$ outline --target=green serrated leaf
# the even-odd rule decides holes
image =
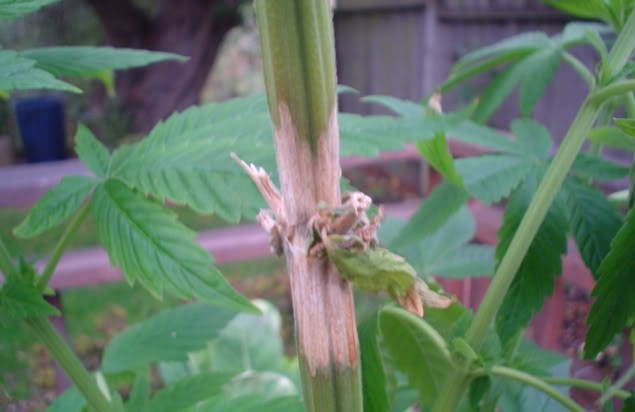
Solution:
[[[224,387],[228,382],[235,377],[236,373],[230,372],[215,372],[213,373],[205,373],[186,378],[158,392],[146,405],[142,412],[170,412],[179,411],[193,406],[200,402],[211,398],[221,393]]]
[[[526,254],[498,313],[496,321],[496,329],[503,344],[507,343],[514,335],[530,321],[532,315],[542,307],[545,298],[553,293],[555,277],[561,274],[561,255],[565,254],[567,249],[567,240],[568,222],[562,203],[562,199],[557,198],[547,214]],[[496,255],[500,260],[504,255],[536,190],[543,171],[534,170],[527,177],[521,186],[513,193],[508,202],[498,234],[500,240],[496,250]]]
[[[419,226],[410,222],[407,223],[397,219],[386,218],[379,232],[379,239],[393,248],[393,241],[399,233],[412,233],[411,240],[407,243],[400,243],[397,250],[415,269],[420,277],[438,276],[452,278],[460,278],[470,276],[487,276],[492,274],[495,266],[494,251],[493,247],[482,245],[470,245],[466,244],[473,238],[475,230],[475,221],[467,207],[463,207],[448,217],[442,217],[441,225],[436,221],[427,220]],[[435,225],[434,231],[427,231],[419,236],[412,228],[423,230],[428,225]],[[433,216],[422,214],[422,216]]]
[[[470,383],[469,392],[469,401],[471,408],[475,411],[480,411],[479,406],[481,401],[490,389],[491,385],[491,379],[487,376],[481,376],[476,378]]]
[[[533,48],[520,48],[516,50],[512,50],[480,61],[475,63],[464,66],[454,66],[448,79],[438,88],[441,93],[446,93],[460,84],[473,77],[496,67],[504,63],[511,63],[521,59],[534,52],[536,50]]]
[[[401,117],[409,117],[420,118],[428,111],[420,103],[396,98],[391,96],[375,95],[370,95],[362,98],[361,101],[365,103],[372,103],[380,105],[390,110]]]
[[[494,272],[495,267],[494,248],[486,245],[468,245],[457,248],[456,250],[451,250],[434,260],[427,261],[425,267],[419,272],[421,276],[436,276],[444,278],[457,278],[491,276]]]
[[[494,203],[509,195],[523,180],[535,165],[529,158],[510,154],[487,154],[478,157],[464,158],[455,161],[456,168],[463,177],[466,189],[472,195],[481,201],[487,204]]]
[[[84,411],[84,407],[86,406],[86,402],[83,396],[76,387],[72,387],[66,390],[53,401],[46,410],[46,412],[80,412]]]
[[[628,168],[587,153],[579,153],[574,162],[571,169],[573,173],[586,177],[603,181],[607,181],[619,179],[625,177],[628,173]]]
[[[533,342],[523,338],[518,346],[511,366],[515,368],[536,376],[542,377],[551,375],[550,370],[560,364],[567,361],[567,358],[560,353],[540,348]]]
[[[455,66],[456,69],[461,69],[472,65],[486,59],[511,53],[516,53],[519,51],[533,51],[546,46],[549,42],[548,36],[542,32],[526,32],[510,37],[496,43],[474,51],[463,56]]]
[[[162,199],[169,199],[177,203],[187,205],[202,213],[217,213],[227,221],[236,222],[244,215],[253,217],[264,204],[250,178],[229,155],[235,151],[241,158],[271,171],[275,169],[275,157],[271,140],[271,130],[266,112],[260,112],[263,107],[262,95],[249,98],[236,99],[220,104],[211,104],[201,107],[195,107],[174,115],[154,128],[146,139],[134,145],[122,147],[113,153],[111,176],[119,177],[133,187]]]
[[[81,124],[78,124],[77,133],[75,139],[75,150],[81,161],[98,177],[104,177],[107,175],[110,162],[110,154],[106,148],[92,133],[87,127]]]
[[[108,253],[112,263],[120,267],[128,282],[132,284],[137,280],[152,293],[160,297],[164,291],[184,299],[195,297],[212,304],[226,307],[236,310],[253,310],[253,306],[229,285],[217,269],[212,264],[212,258],[207,252],[194,242],[195,233],[178,222],[173,212],[129,189],[118,180],[109,180],[97,187],[92,199],[93,213],[100,239]]]
[[[188,354],[205,348],[209,341],[217,337],[219,333],[235,314],[200,303],[193,303],[162,311],[138,324],[129,327],[114,337],[104,351],[102,366],[103,373],[111,373],[129,371],[144,368],[150,364],[161,361],[182,361],[187,359]]]
[[[444,340],[427,322],[403,310],[389,306],[381,311],[379,317],[379,324],[382,336],[382,343],[388,352],[394,366],[408,377],[409,384],[419,391],[421,404],[427,407],[431,406],[439,392],[446,376],[454,368],[450,353]]]
[[[611,242],[610,250],[597,270],[599,278],[592,292],[596,299],[591,308],[587,321],[589,328],[585,343],[585,359],[592,359],[610,343],[614,336],[630,324],[635,314],[635,300],[631,298],[631,293],[635,288],[635,262],[632,258],[632,252],[635,247],[635,209],[631,209],[626,217],[625,222]]]
[[[596,279],[598,278],[597,270],[610,248],[610,243],[622,225],[622,218],[615,208],[602,192],[574,178],[568,177],[564,183],[564,193],[571,230],[583,260]]]
[[[404,148],[406,143],[431,138],[439,131],[444,131],[452,126],[443,118],[426,118],[382,116],[361,116],[342,112],[339,116],[339,126],[341,142],[340,152],[341,156],[349,156],[353,155],[364,156],[377,156],[381,151],[392,150],[400,150]]]
[[[516,137],[523,150],[525,156],[530,155],[540,160],[547,160],[552,144],[551,136],[548,130],[543,126],[536,122],[529,119],[519,119],[513,121],[511,124],[511,131]]]
[[[21,51],[19,54],[36,62],[38,67],[57,76],[84,77],[102,80],[109,89],[113,89],[112,76],[112,71],[116,70],[140,67],[162,61],[170,60],[185,61],[185,57],[170,53],[143,50],[123,49],[107,47],[75,46],[59,46],[55,47],[38,48]]]
[[[23,15],[34,12],[45,6],[58,2],[60,0],[0,0],[0,19],[14,19]]]
[[[601,19],[606,21],[609,20],[608,10],[606,4],[601,0],[586,0],[582,1],[578,0],[543,0],[548,4],[565,12],[578,17],[594,19]]]
[[[15,235],[22,238],[32,238],[62,223],[75,212],[79,209],[84,200],[95,187],[97,182],[90,178],[82,176],[72,176],[68,177],[64,177],[60,183],[51,189],[41,198],[36,203],[32,208],[22,223],[14,229]]]
[[[457,172],[452,154],[450,152],[446,137],[443,133],[437,133],[433,139],[418,142],[414,145],[418,151],[425,160],[438,172],[445,178],[459,188],[463,188],[463,177]]]
[[[553,78],[559,67],[564,50],[558,44],[550,47],[546,47],[538,51],[527,58],[523,59],[522,64],[525,74],[521,82],[519,95],[520,105],[520,111],[523,116],[531,116],[536,105],[546,88]]]
[[[249,411],[268,412],[303,412],[304,408],[301,399],[297,396],[270,397],[264,394],[249,394],[236,397],[230,397],[222,395],[203,403],[196,408],[193,412],[217,412],[236,411],[245,412]]]
[[[38,316],[52,316],[59,315],[59,311],[44,300],[40,291],[34,284],[25,279],[10,277],[5,282],[0,290],[0,314],[14,318],[28,318]]]
[[[58,90],[77,93],[81,93],[81,90],[70,84],[57,79],[48,72],[35,67],[36,61],[20,56],[17,52],[9,50],[0,50],[0,91],[7,92],[15,90],[28,90],[45,89]]]
[[[523,155],[525,154],[522,147],[515,141],[487,127],[477,124],[472,121],[466,120],[451,128],[448,132],[449,137],[460,141],[477,145],[486,148],[494,149],[501,152],[512,153]]]
[[[469,196],[465,191],[447,183],[442,183],[433,190],[404,227],[389,239],[385,237],[381,239],[384,243],[388,244],[390,249],[401,250],[403,247],[414,243],[428,235],[435,232],[468,201]]]
[[[635,152],[635,123],[632,127],[632,131],[628,125],[629,124],[622,121],[629,119],[615,119],[616,124],[619,127],[600,127],[592,129],[589,133],[588,139],[595,143],[608,146],[614,148],[631,152]]]
[[[248,371],[260,371],[285,372],[283,346],[281,336],[281,325],[280,314],[270,302],[258,301],[258,306],[263,313],[262,315],[239,314],[232,320],[228,324],[220,333],[214,344],[213,368],[220,371],[225,370],[238,369]]]
[[[524,66],[526,58],[510,65],[494,76],[492,81],[488,85],[483,92],[478,106],[472,118],[480,124],[485,124],[488,120],[512,92],[518,83],[524,78],[526,74]]]
[[[363,398],[364,412],[383,412],[389,410],[390,403],[387,391],[386,373],[382,356],[378,341],[378,316],[374,314],[358,326],[358,333],[360,346],[361,360]]]
[[[615,119],[614,119],[616,126],[625,133],[632,137],[635,137],[635,119],[617,118]]]
[[[620,412],[635,412],[635,396],[632,392],[631,394],[628,398],[624,400],[624,403],[622,408]]]
[[[151,392],[152,390],[149,379],[142,373],[137,375],[132,386],[128,400],[125,405],[126,412],[135,412],[142,411],[150,400]]]

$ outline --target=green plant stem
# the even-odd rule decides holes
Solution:
[[[625,95],[625,106],[626,112],[629,118],[635,118],[635,94],[632,92],[630,92]]]
[[[624,67],[633,53],[633,44],[635,41],[635,11],[632,11],[626,22],[622,27],[608,57],[607,62],[608,63],[611,77],[617,75]]]
[[[267,99],[273,126],[278,172],[284,205],[270,207],[285,216],[276,216],[286,223],[291,234],[284,247],[291,287],[298,359],[306,412],[363,412],[361,370],[353,298],[349,284],[344,282],[333,265],[320,259],[307,259],[305,254],[296,252],[308,244],[309,220],[316,212],[317,202],[322,201],[333,206],[341,205],[340,191],[339,136],[337,125],[337,112],[334,40],[330,2],[323,0],[255,0],[256,18],[260,40]]]
[[[582,379],[570,378],[544,377],[543,380],[547,383],[553,385],[566,386],[595,391],[600,392],[604,392],[604,387],[602,383]],[[613,395],[622,399],[627,399],[630,395],[629,391],[621,390],[622,389],[614,391]]]
[[[537,190],[498,269],[466,335],[466,339],[475,349],[480,347],[488,332],[489,326],[494,318],[517,271],[546,214],[555,198],[593,123],[598,108],[585,102],[575,119]]]
[[[50,279],[60,259],[75,233],[90,211],[91,203],[88,202],[76,213],[62,235],[62,236],[56,245],[52,254],[47,263],[37,284],[38,289],[43,291],[47,286]]]
[[[628,80],[623,80],[598,89],[598,90],[590,95],[589,100],[592,104],[598,105],[604,102],[610,98],[622,95],[635,90],[635,79],[630,79]]]
[[[541,391],[560,403],[572,412],[584,412],[583,408],[575,402],[548,384],[543,380],[518,370],[511,368],[499,366],[493,366],[490,371],[486,371],[483,369],[478,369],[473,372],[473,376],[482,376],[486,375],[497,376],[517,381],[525,385],[533,387]]]
[[[55,360],[65,372],[84,397],[86,401],[95,412],[115,412],[113,408],[98,387],[95,379],[84,367],[76,356],[71,350],[53,327],[49,320],[44,317],[36,317],[25,320],[35,334],[45,345]]]
[[[479,351],[491,324],[539,228],[542,223],[591,128],[601,105],[605,98],[589,97],[584,102],[565,136],[561,145],[539,186],[499,266],[466,334],[465,339],[475,351]],[[437,412],[453,412],[465,393],[469,382],[468,375],[470,366],[465,362],[448,373],[432,411]],[[621,71],[635,48],[635,11],[633,11],[618,37],[608,59],[611,77]],[[605,92],[599,96],[611,97],[618,94],[623,94],[631,89],[625,88],[624,91],[613,90],[609,93]],[[591,91],[590,95],[594,96],[598,93]]]
[[[570,65],[580,76],[586,83],[589,89],[592,90],[595,86],[595,79],[593,73],[578,59],[574,56],[568,52],[564,52],[563,57],[564,61]]]
[[[0,269],[6,278],[13,277],[17,277],[18,274],[13,265],[11,261],[11,257],[2,238],[0,238]]]
[[[597,116],[596,127],[606,126],[609,122],[614,109],[613,105],[607,102],[602,108]],[[601,154],[602,144],[601,144],[592,140],[588,153],[597,156]],[[589,179],[589,183],[591,183],[593,179]]]
[[[632,364],[626,372],[596,401],[597,405],[603,405],[619,391],[625,385],[635,376],[635,364]]]
[[[585,101],[564,139],[554,159],[539,186],[516,232],[506,253],[501,261],[482,302],[466,334],[466,340],[474,349],[478,351],[489,331],[489,327],[497,312],[532,241],[536,234],[560,187],[579,151],[592,125],[598,109],[594,106]],[[442,387],[433,411],[438,412],[447,412],[454,411],[467,387],[469,380],[467,376],[470,366],[466,364],[458,367],[448,374]]]

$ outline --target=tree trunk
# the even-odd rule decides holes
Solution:
[[[145,68],[130,70],[117,74],[117,92],[127,113],[131,116],[132,129],[136,132],[146,132],[155,124],[176,110],[180,110],[197,103],[199,94],[226,33],[240,22],[237,1],[207,0],[162,0],[157,15],[151,18],[147,13],[140,9],[130,0],[87,0],[96,12],[104,27],[109,43],[116,47],[136,48],[170,52],[188,56],[189,60],[185,63],[169,62],[158,63]]]
[[[306,412],[362,412],[362,404],[359,353],[354,307],[350,284],[339,276],[334,265],[325,259],[308,256],[307,249],[311,232],[310,219],[315,215],[319,202],[325,202],[333,207],[341,205],[339,185],[341,174],[339,162],[339,133],[338,129],[333,31],[330,4],[328,0],[255,0],[269,110],[272,120],[282,196],[281,208],[273,207],[277,223],[282,226],[284,252],[290,277],[297,343]]]

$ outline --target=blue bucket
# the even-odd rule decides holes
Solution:
[[[15,103],[14,108],[18,126],[22,141],[25,158],[28,163],[62,160],[66,158],[64,115],[64,106],[61,99],[53,96],[38,96],[19,100]]]

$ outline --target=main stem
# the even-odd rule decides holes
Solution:
[[[84,367],[76,356],[71,350],[46,318],[42,317],[28,318],[26,321],[37,337],[44,343],[54,359],[64,370],[74,384],[84,397],[88,405],[96,412],[113,412],[115,411],[99,389],[95,380]]]
[[[296,341],[299,357],[306,412],[362,412],[362,403],[360,362],[353,301],[350,285],[339,276],[333,265],[320,259],[308,257],[306,252],[309,232],[308,221],[316,212],[319,201],[337,207],[341,202],[339,184],[341,173],[339,162],[339,134],[337,118],[334,41],[330,3],[326,0],[256,0],[255,4],[262,54],[268,103],[273,125],[277,160],[284,206],[284,219],[287,229],[284,251],[290,278],[296,330]]]
[[[540,184],[495,274],[483,300],[464,338],[478,352],[488,332],[491,324],[536,234],[555,198],[592,125],[602,103],[601,97],[609,97],[608,93],[590,91],[590,97],[586,99],[575,118],[550,166]],[[469,365],[465,364],[454,369],[446,378],[433,409],[434,412],[449,412],[455,410],[469,384]],[[611,76],[621,71],[635,49],[635,11],[633,11],[618,37],[608,59]]]

